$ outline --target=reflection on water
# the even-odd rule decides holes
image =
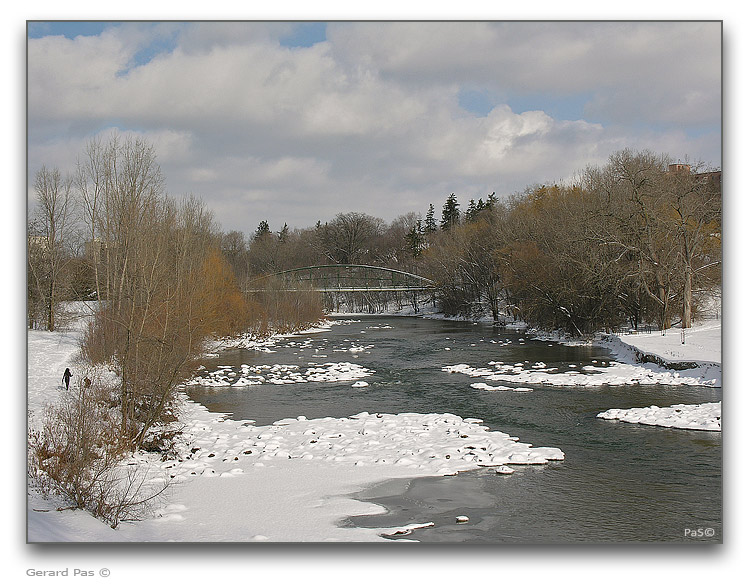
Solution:
[[[236,419],[254,419],[260,426],[285,417],[344,417],[363,411],[387,413],[449,413],[482,419],[492,429],[507,432],[535,446],[557,446],[566,453],[566,461],[538,467],[517,467],[514,475],[496,475],[492,469],[472,471],[454,476],[390,482],[358,496],[385,506],[388,514],[350,518],[345,524],[367,527],[389,527],[434,521],[435,528],[415,530],[408,538],[432,542],[617,542],[634,541],[719,542],[721,538],[721,434],[649,427],[595,418],[606,409],[698,403],[721,400],[721,389],[650,386],[551,387],[535,386],[531,393],[481,391],[470,387],[474,379],[441,371],[442,366],[463,363],[481,367],[494,360],[511,364],[544,362],[550,367],[582,366],[609,360],[608,352],[591,346],[571,347],[527,339],[525,334],[481,325],[405,318],[367,317],[345,322],[323,333],[280,341],[271,353],[235,350],[205,362],[206,367],[270,364],[299,364],[349,361],[375,371],[365,387],[352,388],[352,382],[264,385],[236,388],[190,388],[189,395],[212,410],[228,413]],[[714,537],[686,538],[685,529],[714,529]],[[469,523],[455,523],[458,515],[469,516]]]

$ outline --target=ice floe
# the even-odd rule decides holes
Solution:
[[[512,365],[492,361],[485,367],[474,367],[464,363],[442,367],[442,371],[449,373],[460,373],[474,378],[478,377],[486,380],[518,384],[532,384],[554,386],[586,386],[590,387],[604,385],[616,386],[633,385],[678,385],[715,386],[718,381],[714,378],[699,375],[693,376],[691,371],[672,371],[661,368],[654,364],[628,364],[611,361],[607,364],[593,361],[591,365],[578,366],[570,363],[563,372],[540,362],[529,365],[525,363],[516,363]],[[485,385],[479,389],[491,390],[504,388]]]
[[[308,419],[303,416],[278,420],[271,425],[258,427],[247,421],[241,423],[227,420],[208,429],[204,424],[187,425],[182,434],[183,445],[180,460],[164,464],[173,479],[188,478],[192,475],[233,477],[232,465],[242,462],[246,469],[265,461],[295,459],[333,463],[362,467],[395,467],[412,470],[415,476],[448,476],[480,467],[494,467],[508,473],[508,465],[546,464],[550,461],[565,459],[561,449],[550,447],[535,447],[501,431],[492,431],[477,418],[464,419],[454,414],[427,414],[411,413],[387,414],[363,412],[346,418],[330,418]]]
[[[472,388],[484,390],[489,391],[505,391],[528,392],[533,391],[532,388],[523,387],[497,386],[492,386],[485,383],[475,383],[471,384]]]
[[[598,418],[608,419],[655,426],[684,429],[712,431],[721,431],[721,402],[687,405],[681,404],[665,407],[652,406],[639,408],[619,409],[610,409],[597,415]]]
[[[354,381],[373,374],[374,371],[353,363],[346,362],[310,363],[306,368],[298,365],[281,364],[267,365],[269,364],[251,366],[243,363],[237,372],[230,366],[218,366],[215,371],[207,372],[201,372],[188,381],[185,385],[197,385],[213,387],[239,387],[266,384],[286,384],[316,382],[331,382]]]
[[[421,529],[430,528],[435,526],[435,522],[427,522],[423,523],[414,523],[399,527],[393,528],[386,532],[384,532],[380,535],[393,537],[398,536],[404,536],[412,534],[414,530]]]

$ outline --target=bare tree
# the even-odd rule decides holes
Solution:
[[[691,328],[694,303],[694,293],[697,284],[703,283],[710,287],[720,285],[721,243],[721,186],[716,173],[701,172],[703,164],[678,165],[666,172],[664,188],[668,197],[668,215],[675,240],[678,244],[682,284],[682,328]]]
[[[340,213],[329,223],[327,223],[319,228],[319,235],[323,250],[327,258],[334,263],[347,264],[364,263],[372,254],[378,238],[384,231],[383,220],[361,213],[351,212],[346,214]]]
[[[35,176],[34,186],[37,204],[29,234],[28,264],[34,290],[30,290],[30,309],[39,303],[43,306],[44,322],[47,329],[51,331],[56,329],[56,314],[65,284],[62,278],[65,267],[72,257],[71,249],[74,226],[74,211],[71,191],[72,183],[71,179],[63,176],[58,168],[50,169],[43,167]]]

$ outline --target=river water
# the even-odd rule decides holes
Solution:
[[[509,433],[534,446],[558,447],[564,451],[566,460],[539,466],[516,466],[513,475],[498,475],[491,468],[461,473],[457,476],[388,481],[355,496],[385,507],[385,514],[348,518],[343,525],[366,527],[386,527],[432,522],[436,527],[415,530],[407,538],[428,542],[501,543],[646,542],[719,543],[722,536],[721,433],[651,427],[595,418],[606,409],[712,402],[721,400],[721,388],[660,386],[534,387],[532,392],[484,391],[469,386],[478,379],[440,371],[443,366],[463,363],[484,368],[490,361],[544,363],[549,367],[600,365],[611,358],[606,350],[589,346],[568,346],[531,339],[524,333],[482,324],[398,317],[360,317],[340,320],[328,331],[281,340],[268,352],[234,349],[205,361],[206,368],[247,365],[352,362],[374,371],[364,387],[352,388],[352,381],[257,385],[239,388],[190,386],[189,395],[212,411],[228,413],[235,419],[252,419],[262,426],[287,417],[346,417],[363,411],[383,413],[450,413],[480,419],[491,429]],[[455,522],[460,514],[470,518],[465,524]]]

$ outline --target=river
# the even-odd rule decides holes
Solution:
[[[566,460],[539,466],[517,466],[513,475],[497,475],[491,468],[461,473],[457,476],[388,481],[355,496],[384,506],[386,514],[348,518],[343,525],[381,527],[433,522],[436,527],[415,530],[407,538],[428,542],[503,543],[649,542],[718,543],[722,537],[721,433],[652,427],[599,419],[595,415],[608,409],[721,401],[721,388],[662,386],[533,387],[532,392],[486,391],[469,386],[475,379],[442,371],[441,367],[463,363],[482,368],[494,360],[512,364],[541,362],[562,369],[604,364],[611,358],[607,350],[590,346],[569,346],[532,339],[522,332],[475,323],[396,317],[355,317],[340,320],[327,331],[280,340],[267,352],[233,349],[205,361],[206,368],[285,364],[351,362],[373,371],[365,387],[352,387],[352,381],[256,385],[242,388],[190,386],[189,395],[212,411],[228,413],[235,419],[251,419],[261,426],[286,417],[346,417],[363,411],[383,413],[450,413],[483,420],[490,429],[506,432],[534,445],[562,448]],[[469,517],[469,522],[455,523],[460,514]]]

